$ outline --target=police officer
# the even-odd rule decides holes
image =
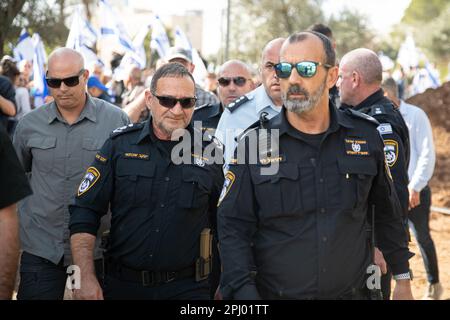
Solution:
[[[7,299],[11,299],[13,291],[17,270],[19,251],[19,225],[17,213],[16,202],[24,198],[32,193],[31,189],[24,171],[21,166],[5,128],[0,124],[0,188],[1,192],[0,201],[0,300]]]
[[[366,280],[371,254],[367,244],[367,211],[370,206],[375,205],[375,232],[377,244],[383,251],[395,275],[407,274],[409,254],[407,236],[401,220],[401,214],[383,152],[383,142],[376,130],[377,124],[372,118],[351,110],[341,111],[329,103],[329,89],[336,83],[338,72],[335,62],[335,53],[328,38],[316,32],[302,32],[291,36],[284,42],[280,54],[280,63],[274,67],[280,80],[283,103],[283,111],[263,125],[267,129],[275,129],[279,131],[249,130],[240,141],[238,148],[252,135],[279,135],[279,139],[259,139],[256,162],[247,162],[254,156],[252,148],[247,144],[246,164],[231,161],[219,202],[218,225],[223,273],[220,287],[225,298],[247,299],[367,299]],[[395,298],[404,299],[412,298],[410,280],[398,280],[394,294]]]
[[[92,249],[99,220],[111,205],[112,218],[107,259],[104,298],[113,299],[209,299],[209,288],[207,280],[210,257],[209,235],[204,232],[210,225],[210,216],[214,215],[223,178],[220,166],[211,163],[209,154],[203,151],[207,143],[202,141],[200,131],[200,141],[192,141],[196,134],[190,123],[196,99],[193,76],[180,64],[170,63],[158,69],[152,79],[150,91],[146,92],[146,102],[150,109],[152,116],[149,121],[128,126],[114,132],[102,148],[80,184],[74,205],[70,207],[71,216],[70,225],[72,250],[75,264],[81,268],[81,289],[74,292],[77,298],[99,299],[104,296],[93,274],[92,263]],[[188,149],[179,149],[179,143],[173,140],[176,136],[181,137],[183,145],[187,142]]]
[[[252,77],[252,72],[249,66],[240,60],[229,60],[220,67],[218,73],[218,94],[220,103],[214,104],[206,104],[196,108],[193,117],[193,121],[202,121],[202,126],[203,130],[207,130],[209,134],[214,135],[220,118],[225,107],[248,92],[252,91],[255,87]]]
[[[260,68],[260,74],[262,82],[261,86],[241,97],[226,107],[219,121],[216,132],[216,136],[224,146],[225,150],[225,164],[229,163],[236,146],[236,137],[258,120],[263,113],[269,119],[278,114],[282,105],[280,92],[279,81],[275,74],[273,67],[279,60],[279,51],[285,38],[277,38],[267,43],[262,52]]]
[[[407,219],[408,206],[409,202],[408,183],[408,168],[410,148],[408,129],[403,118],[392,102],[384,96],[384,92],[381,88],[382,74],[382,66],[380,61],[376,54],[372,51],[364,48],[360,48],[349,52],[342,59],[340,63],[338,85],[341,96],[342,108],[350,107],[356,110],[374,117],[380,124],[378,129],[384,140],[386,160],[392,173],[395,188],[402,208],[403,218],[406,230],[408,230]],[[390,292],[390,272],[387,272],[387,276],[383,277],[382,285],[384,298],[389,300]]]

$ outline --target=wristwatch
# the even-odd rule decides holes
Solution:
[[[411,268],[409,271],[410,272],[398,274],[397,275],[393,275],[393,279],[396,280],[413,280],[413,276]]]

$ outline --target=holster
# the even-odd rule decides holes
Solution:
[[[196,260],[195,269],[195,277],[197,282],[207,279],[212,269],[212,238],[211,229],[206,228],[202,230],[200,237],[200,257]]]

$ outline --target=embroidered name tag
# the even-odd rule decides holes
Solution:
[[[104,157],[99,154],[96,154],[95,158],[102,163],[106,163],[107,162],[107,158]]]
[[[135,153],[124,153],[124,157],[127,158],[139,159],[143,160],[147,160],[149,159],[149,155],[145,154]]]
[[[366,140],[360,139],[356,139],[346,138],[345,141],[345,145],[346,153],[347,155],[358,156],[368,156],[369,154],[368,144]]]

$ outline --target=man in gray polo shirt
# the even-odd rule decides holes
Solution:
[[[49,57],[46,81],[51,90],[54,101],[31,112],[22,118],[18,124],[14,137],[14,146],[24,169],[28,173],[33,195],[19,203],[20,234],[22,250],[18,299],[63,299],[66,280],[66,267],[71,264],[71,257],[68,226],[69,218],[68,206],[72,201],[86,169],[94,159],[97,152],[114,129],[129,124],[129,119],[122,110],[104,101],[89,96],[86,92],[86,83],[90,73],[84,69],[83,57],[77,52],[67,48],[58,48]],[[95,258],[101,258],[101,253],[98,249]]]

